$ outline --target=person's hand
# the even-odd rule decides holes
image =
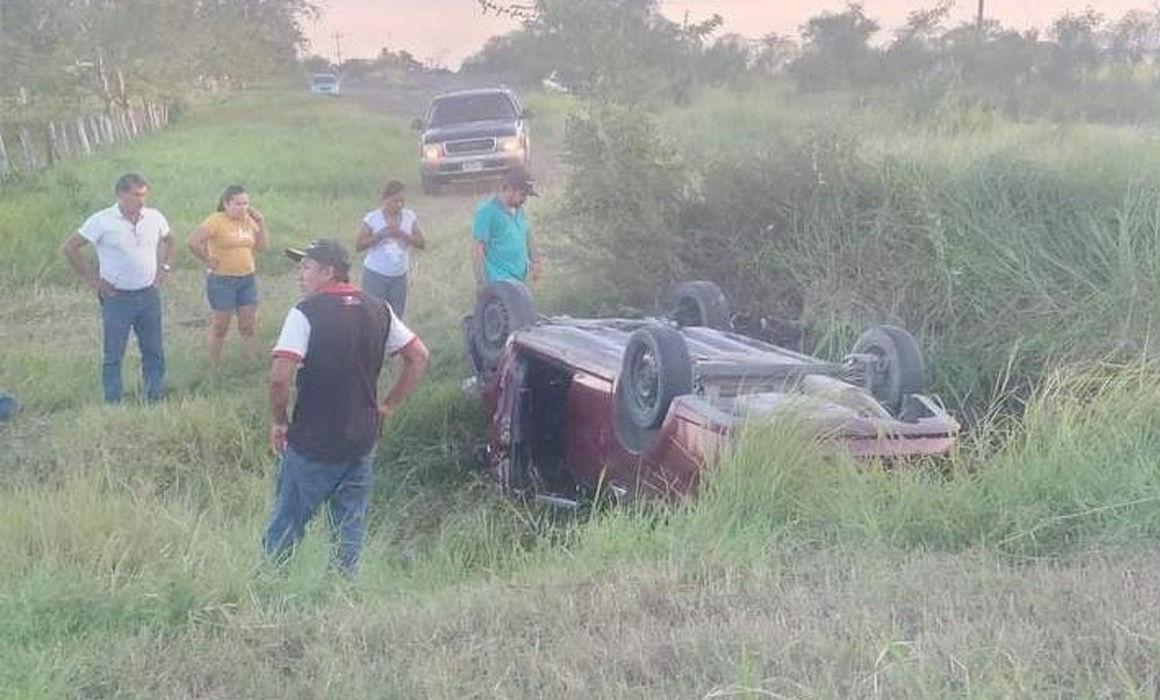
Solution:
[[[98,277],[96,279],[92,284],[94,290],[100,299],[109,299],[115,297],[118,292],[111,284],[102,278]]]
[[[270,432],[271,447],[274,454],[281,456],[285,451],[287,444],[288,424],[275,423],[271,425]]]
[[[220,260],[215,257],[210,257],[208,263],[208,267],[211,272],[216,272],[218,269],[220,264]]]
[[[154,286],[159,288],[162,287],[169,277],[171,272],[159,267],[155,275]]]
[[[543,275],[543,266],[539,258],[532,260],[531,271],[531,278],[533,282],[538,282]]]
[[[381,404],[377,406],[378,422],[378,427],[380,431],[389,418],[395,411],[395,407],[387,404]]]
[[[260,226],[264,224],[264,218],[262,214],[257,209],[251,208],[248,211],[251,218]]]

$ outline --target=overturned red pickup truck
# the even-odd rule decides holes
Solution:
[[[947,452],[956,441],[960,424],[928,395],[923,362],[915,338],[900,328],[883,325],[869,328],[840,362],[828,362],[730,331],[728,303],[715,283],[690,282],[675,286],[658,302],[658,317],[641,319],[580,319],[568,317],[537,317],[528,290],[518,283],[498,282],[484,288],[463,327],[468,352],[488,415],[487,467],[510,492],[568,506],[597,489],[622,495],[680,495],[695,490],[700,472],[740,425],[790,416],[818,436],[860,456],[892,457]]]

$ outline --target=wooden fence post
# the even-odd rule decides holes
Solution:
[[[82,116],[77,118],[76,123],[76,130],[78,137],[78,141],[83,155],[88,156],[93,152],[85,129],[85,117]]]
[[[30,172],[35,171],[37,167],[36,155],[30,143],[30,139],[27,127],[22,126],[19,131],[18,136],[20,142],[25,163],[25,171]]]
[[[95,125],[94,117],[89,115],[82,118],[87,139],[92,151],[98,150],[101,145],[99,132]]]
[[[11,168],[8,156],[3,137],[3,133],[0,131],[0,180],[7,179],[11,172]]]
[[[58,154],[61,160],[66,159],[74,156],[71,140],[68,134],[67,123],[63,122],[56,125],[56,136],[59,149]]]
[[[52,167],[56,160],[55,131],[51,122],[49,122],[47,131],[45,132],[46,164],[47,167]]]
[[[101,115],[82,115],[59,122],[49,120],[41,125],[12,126],[6,134],[0,130],[0,180],[7,179],[22,171],[31,172],[52,166],[63,160],[91,155],[102,147],[150,133],[157,132],[169,125],[169,106],[143,100],[139,109],[127,108]]]

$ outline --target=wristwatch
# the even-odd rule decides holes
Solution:
[[[168,272],[172,271],[172,265],[168,263],[163,263],[160,265],[160,269],[166,272]]]

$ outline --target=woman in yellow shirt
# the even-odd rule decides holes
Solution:
[[[255,252],[264,250],[270,245],[262,214],[251,207],[248,192],[239,185],[232,185],[223,192],[219,200],[218,211],[205,219],[192,234],[189,244],[194,254],[208,265],[206,287],[207,295],[212,311],[209,339],[210,359],[217,364],[232,318],[236,313],[238,330],[250,360],[258,357],[255,334],[258,293],[255,275]]]

